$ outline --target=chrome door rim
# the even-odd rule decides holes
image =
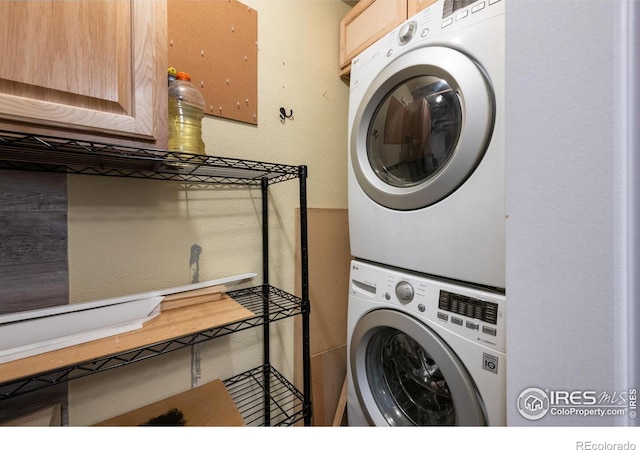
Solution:
[[[351,342],[349,360],[355,390],[362,410],[368,422],[372,425],[380,424],[382,413],[378,410],[367,378],[365,356],[368,342],[376,332],[383,328],[393,328],[408,335],[424,348],[438,365],[450,390],[457,419],[456,425],[467,426],[482,426],[488,423],[484,406],[474,382],[464,365],[449,346],[435,333],[428,326],[408,315],[392,309],[377,309],[366,314],[359,320],[354,329]]]
[[[390,209],[411,210],[427,207],[445,198],[461,186],[476,168],[485,152],[491,137],[495,120],[495,100],[488,80],[482,69],[474,61],[464,54],[451,48],[433,46],[413,50],[393,61],[376,77],[366,92],[355,115],[351,131],[350,154],[352,165],[357,181],[366,194],[374,201]],[[427,181],[412,187],[397,187],[386,184],[375,174],[368,161],[366,144],[369,124],[378,106],[393,89],[407,80],[422,75],[431,75],[444,79],[456,90],[463,109],[462,122],[462,131],[453,155],[446,165],[435,175]]]

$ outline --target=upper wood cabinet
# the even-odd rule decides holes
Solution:
[[[343,18],[340,23],[340,67],[341,75],[346,75],[350,71],[351,59],[403,22],[407,16],[407,0],[360,0]]]
[[[167,147],[167,21],[165,0],[91,0],[79,1],[38,0],[34,1],[0,1],[0,16],[5,18],[0,34],[0,129],[67,136],[121,144],[133,143]]]
[[[420,11],[426,8],[432,4],[436,2],[436,0],[408,0],[407,5],[407,19],[418,13]]]
[[[340,75],[345,77],[350,74],[351,59],[413,15],[437,1],[435,0],[360,0],[343,18],[340,23],[340,59],[339,63]]]

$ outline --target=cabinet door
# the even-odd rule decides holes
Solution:
[[[6,129],[78,137],[91,136],[92,140],[138,142],[166,147],[167,46],[166,41],[166,2],[158,0],[97,0],[79,1],[36,0],[32,1],[0,1],[0,16],[4,18],[0,33],[0,127]]]
[[[346,75],[350,70],[351,59],[403,22],[407,16],[407,0],[361,0],[345,15],[340,24],[340,67],[341,75]]]
[[[407,14],[408,18],[414,15],[436,2],[438,0],[408,0],[407,7]]]

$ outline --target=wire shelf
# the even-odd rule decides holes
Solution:
[[[209,183],[221,185],[240,185],[260,187],[262,178],[272,184],[300,177],[300,168],[296,166],[241,159],[183,153],[150,148],[138,148],[64,138],[3,131],[0,130],[0,168],[9,169],[58,172],[77,174],[139,178],[192,183]]]
[[[261,366],[223,381],[225,386],[236,405],[247,426],[291,426],[306,416],[303,407],[303,395],[286,378],[271,366]]]
[[[263,285],[229,292],[227,294],[240,304],[254,313],[253,317],[221,326],[139,348],[121,353],[99,358],[78,364],[42,373],[5,383],[0,385],[0,401],[24,394],[96,373],[101,372],[144,360],[163,354],[240,331],[284,319],[301,313],[301,300],[291,294],[269,285]]]
[[[0,384],[0,411],[4,400],[15,399],[20,395],[62,384],[75,379],[130,364],[236,332],[260,326],[264,328],[263,353],[268,364],[225,381],[248,425],[291,425],[304,418],[304,425],[311,425],[309,342],[309,299],[308,295],[306,189],[307,167],[205,155],[195,155],[152,148],[140,148],[73,139],[0,130],[0,169],[54,172],[71,174],[137,178],[179,182],[203,188],[218,187],[245,187],[261,189],[263,201],[263,241],[268,243],[267,210],[267,185],[299,178],[302,264],[302,299],[267,284],[226,293],[256,315],[250,318],[120,353],[37,374]],[[280,374],[268,365],[269,328],[268,323],[302,314],[303,366],[303,395]],[[268,267],[265,259],[263,283],[268,283]]]

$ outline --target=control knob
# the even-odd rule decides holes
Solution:
[[[404,303],[408,303],[412,301],[414,294],[414,290],[412,286],[409,282],[405,281],[401,281],[395,286],[395,291],[396,295],[400,301],[400,302]]]
[[[414,36],[417,29],[417,23],[414,21],[412,21],[407,23],[400,28],[398,36],[398,40],[400,45],[404,45],[408,43]]]

